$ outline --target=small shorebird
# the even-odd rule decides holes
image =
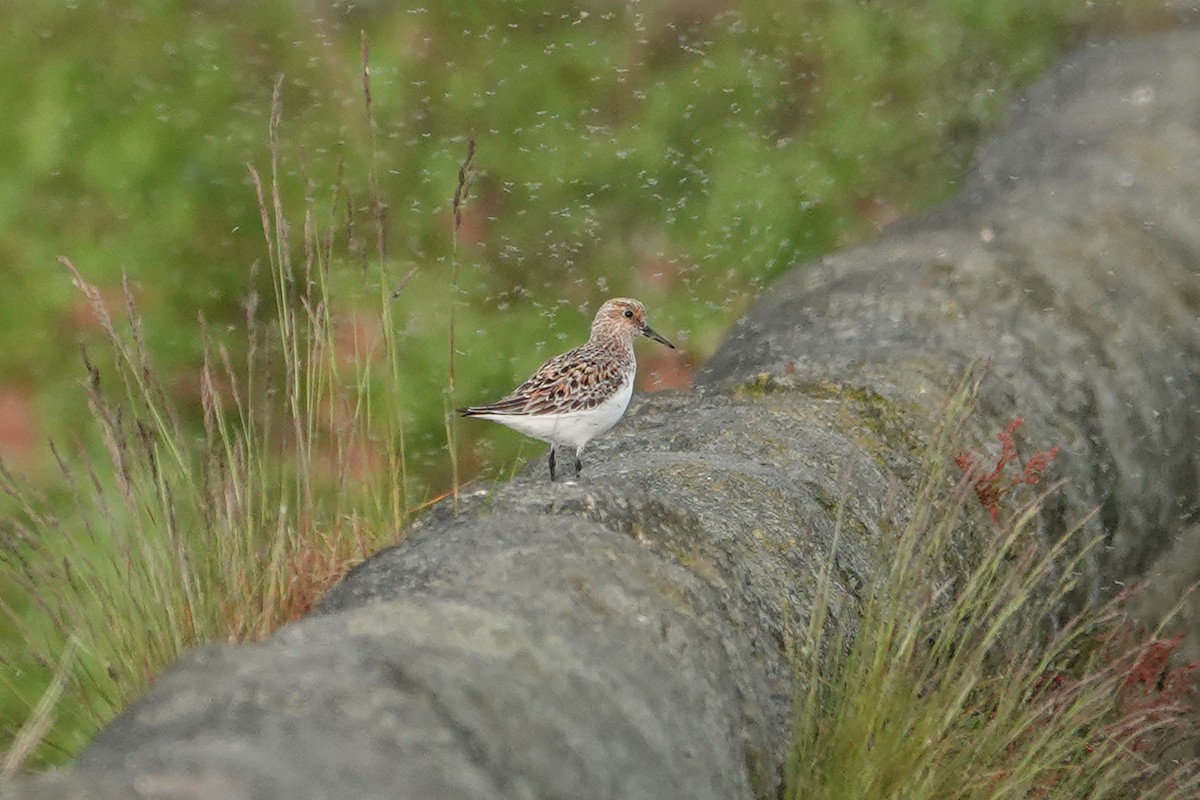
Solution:
[[[548,462],[551,481],[555,481],[555,451],[558,446],[574,447],[576,475],[582,470],[581,454],[587,443],[612,427],[627,409],[632,393],[636,366],[633,341],[638,335],[652,338],[674,349],[674,345],[647,325],[644,306],[636,300],[625,298],[607,300],[599,309],[592,324],[590,338],[586,343],[547,361],[527,380],[506,397],[492,404],[457,409],[461,415],[494,421],[551,445]]]

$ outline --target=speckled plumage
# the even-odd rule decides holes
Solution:
[[[491,404],[457,409],[465,416],[489,419],[551,444],[549,467],[552,482],[555,477],[555,447],[568,446],[575,448],[576,473],[582,469],[581,454],[587,443],[613,426],[624,412],[631,396],[636,367],[633,338],[647,336],[675,348],[646,324],[645,310],[640,302],[627,298],[615,298],[603,304],[594,319],[589,340],[584,344],[547,361],[529,378],[503,399]]]

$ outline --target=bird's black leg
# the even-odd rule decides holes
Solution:
[[[555,447],[551,444],[548,461],[550,477],[551,482],[555,482]]]

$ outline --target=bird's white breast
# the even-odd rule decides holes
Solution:
[[[497,422],[524,434],[557,446],[568,446],[580,449],[591,440],[610,429],[620,418],[628,407],[633,391],[633,375],[629,374],[615,393],[597,405],[587,410],[533,415],[516,415],[482,414],[477,416]]]

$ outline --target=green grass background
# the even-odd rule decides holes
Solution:
[[[0,101],[9,113],[0,141],[0,453],[57,509],[67,494],[46,441],[86,453],[101,447],[87,420],[79,343],[104,352],[101,330],[55,257],[65,255],[119,307],[126,273],[144,318],[146,341],[183,422],[199,431],[200,316],[236,362],[244,361],[246,300],[257,293],[257,315],[272,317],[269,259],[247,163],[269,174],[271,90],[283,76],[279,190],[285,207],[302,210],[306,194],[341,212],[328,278],[339,342],[370,336],[381,322],[378,298],[412,271],[390,317],[401,372],[389,395],[404,424],[410,506],[448,489],[452,481],[443,413],[448,404],[494,399],[547,357],[580,341],[597,304],[615,294],[642,298],[657,329],[683,347],[682,362],[647,349],[643,381],[675,385],[711,352],[734,317],[767,282],[794,264],[855,241],[952,193],[983,133],[994,128],[1017,90],[1084,33],[1149,24],[1154,6],[1145,0],[986,0],[669,2],[306,3],[158,2],[120,3],[10,0],[0,13]],[[14,616],[0,622],[0,731],[19,727],[54,665],[23,659],[19,601]],[[503,476],[542,447],[490,426],[458,427],[460,476]],[[477,140],[474,181],[456,246],[450,206],[459,165],[471,136]],[[448,399],[447,319],[453,302],[456,322],[455,396]],[[362,98],[363,34],[370,49],[373,126]],[[68,747],[41,753],[35,764],[66,759]],[[290,218],[295,251],[302,248],[300,215]],[[381,219],[383,257],[373,234]],[[450,287],[456,259],[460,288]]]

